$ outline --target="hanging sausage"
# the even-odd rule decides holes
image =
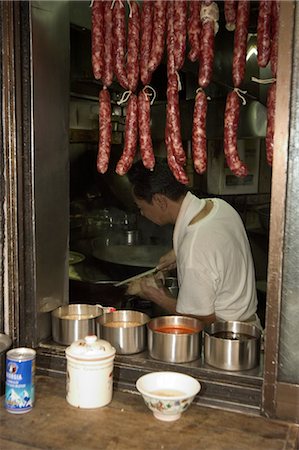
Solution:
[[[234,42],[233,59],[232,72],[233,84],[235,89],[227,95],[224,122],[224,152],[227,164],[231,171],[238,177],[245,177],[248,173],[247,165],[241,161],[238,154],[237,141],[237,135],[240,112],[240,92],[239,88],[244,78],[246,65],[247,42],[250,7],[250,0],[239,0],[238,5],[235,31],[234,34]]]
[[[188,27],[187,25],[188,34],[188,38],[190,49],[188,54],[188,58],[193,62],[194,62],[200,58],[200,38],[201,30],[200,13],[201,1],[197,0],[195,1],[190,1],[189,4]]]
[[[257,60],[259,67],[265,68],[270,60],[271,40],[270,30],[271,24],[271,15],[272,1],[266,0],[260,0],[259,3],[258,21],[257,28]]]
[[[186,157],[182,143],[180,122],[179,99],[179,80],[178,69],[180,62],[180,52],[178,49],[175,53],[175,32],[174,34],[175,11],[174,2],[167,2],[167,18],[168,22],[167,31],[167,81],[168,79],[167,92],[166,121],[165,136],[165,141],[167,153],[167,158],[169,166],[173,174],[178,181],[184,184],[188,184],[188,178],[183,167],[186,161]],[[179,16],[176,20],[182,20]],[[186,14],[186,9],[184,13]]]
[[[108,169],[111,147],[112,132],[111,115],[111,105],[110,94],[108,88],[111,84],[113,79],[113,67],[112,63],[113,59],[112,34],[112,1],[107,1],[103,2],[99,0],[94,0],[92,7],[92,65],[95,78],[103,82],[103,88],[100,92],[99,97],[99,138],[97,160],[97,169],[99,173],[105,173]]]

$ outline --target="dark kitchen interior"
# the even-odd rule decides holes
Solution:
[[[138,267],[108,262],[103,255],[102,247],[106,245],[131,244],[135,238],[140,246],[165,245],[171,247],[172,228],[161,228],[142,218],[134,209],[127,177],[115,175],[115,166],[121,154],[124,135],[125,107],[117,104],[124,90],[115,80],[110,89],[113,104],[113,142],[109,172],[102,176],[96,172],[96,160],[98,140],[98,94],[102,84],[93,78],[91,63],[91,51],[90,10],[84,2],[71,2],[70,17],[71,92],[70,103],[70,251],[79,253],[84,256],[84,260],[70,266],[70,302],[77,302],[84,298],[92,301],[109,303],[107,296],[107,281],[118,281],[141,272],[146,266]],[[239,146],[246,154],[246,159],[252,170],[244,181],[232,175],[224,164],[222,143],[223,139],[223,119],[226,96],[232,85],[231,73],[233,34],[225,29],[223,6],[220,1],[219,31],[216,36],[214,69],[212,82],[206,90],[210,98],[207,120],[208,154],[208,171],[200,177],[194,170],[190,153],[194,99],[197,84],[198,62],[192,63],[186,59],[180,75],[183,84],[180,93],[181,129],[185,149],[188,155],[187,169],[191,182],[190,189],[201,197],[216,196],[223,197],[237,209],[245,223],[254,256],[259,299],[259,311],[263,325],[265,318],[265,291],[267,274],[268,234],[270,207],[271,169],[265,157],[266,107],[267,85],[260,85],[251,81],[251,77],[270,78],[270,68],[258,68],[255,49],[258,2],[252,2],[251,8],[246,76],[242,89],[247,91],[247,103],[241,114],[239,134]],[[163,62],[154,73],[152,83],[157,95],[151,110],[151,128],[156,154],[166,157],[164,139],[167,74],[164,54]],[[137,299],[129,299],[133,307],[149,307]],[[122,306],[128,306],[124,297]]]
[[[141,311],[153,317],[166,314],[140,297],[126,295],[123,288],[114,288],[114,283],[153,267],[154,263],[172,244],[172,227],[158,227],[142,217],[133,204],[127,176],[118,176],[114,169],[123,149],[126,104],[118,104],[124,90],[115,80],[109,88],[112,101],[112,145],[109,169],[104,176],[96,171],[98,144],[98,96],[102,86],[93,76],[91,62],[91,10],[89,1],[51,2],[36,2],[1,6],[4,17],[2,34],[15,29],[17,70],[22,78],[16,77],[17,95],[22,83],[22,120],[25,125],[18,149],[19,191],[13,194],[16,206],[11,202],[6,212],[13,225],[17,207],[19,232],[17,249],[9,250],[19,262],[21,268],[15,269],[11,258],[8,292],[15,292],[14,286],[19,284],[19,291],[1,304],[13,338],[14,344],[37,348],[37,376],[65,380],[66,372],[65,346],[53,341],[51,326],[51,312],[60,305],[87,303]],[[217,2],[220,10],[219,30],[215,38],[215,55],[212,81],[205,92],[209,95],[207,122],[208,161],[206,174],[200,176],[194,172],[191,151],[192,117],[197,82],[198,62],[192,63],[187,59],[180,73],[182,87],[180,94],[181,131],[187,158],[186,171],[189,177],[191,191],[201,197],[221,197],[228,201],[239,213],[245,225],[252,250],[256,272],[259,317],[269,336],[267,346],[260,351],[260,365],[250,370],[230,372],[212,367],[205,363],[204,355],[192,362],[177,364],[150,359],[147,351],[131,355],[116,355],[114,366],[114,386],[117,394],[136,393],[135,384],[138,377],[148,372],[170,370],[188,374],[201,381],[202,389],[194,401],[195,406],[244,413],[249,415],[298,420],[298,360],[294,355],[298,333],[295,318],[297,314],[297,260],[293,255],[297,248],[296,202],[298,191],[296,180],[297,148],[293,141],[296,123],[296,97],[288,104],[283,102],[291,88],[290,73],[297,73],[291,62],[291,46],[296,47],[292,31],[299,18],[293,2],[282,2],[282,28],[284,39],[279,42],[283,50],[279,56],[281,64],[277,83],[281,107],[277,112],[277,146],[281,145],[273,169],[267,164],[265,142],[267,113],[266,102],[268,85],[255,83],[251,78],[263,79],[272,78],[269,67],[262,69],[257,66],[256,36],[258,1],[251,1],[249,33],[245,79],[241,86],[247,103],[242,107],[238,133],[238,148],[241,157],[249,166],[249,175],[243,179],[236,178],[226,165],[223,149],[223,120],[226,97],[232,88],[231,68],[232,64],[233,34],[225,29],[223,2]],[[151,128],[156,156],[166,156],[164,140],[167,74],[165,55],[163,61],[154,74],[151,85],[156,89],[156,99],[151,108]],[[13,156],[14,144],[5,148],[6,158]],[[111,260],[111,250],[115,247],[124,249]],[[8,75],[2,81],[9,93],[11,80]],[[3,59],[9,75],[13,70],[8,59]],[[130,257],[137,248],[139,258]],[[48,388],[41,383],[41,388],[46,392]]]

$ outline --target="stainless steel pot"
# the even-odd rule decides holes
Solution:
[[[198,319],[185,316],[167,316],[157,317],[151,320],[147,325],[148,333],[148,347],[150,356],[155,359],[168,362],[180,363],[192,361],[200,358],[201,354],[202,334],[201,332],[203,327],[202,323]],[[174,328],[179,329],[177,328],[185,329],[185,333],[177,334],[174,330]],[[173,327],[173,332],[162,332],[158,330],[169,328]],[[190,333],[186,331],[190,329]]]
[[[97,334],[100,338],[108,341],[116,350],[116,354],[133,354],[141,352],[146,349],[147,337],[146,325],[150,318],[149,316],[139,311],[127,310],[120,310],[103,315],[97,319]]]
[[[51,312],[52,322],[52,337],[55,342],[64,345],[69,345],[73,342],[79,339],[83,339],[88,335],[96,335],[96,319],[103,314],[103,310],[100,306],[84,304],[74,304],[70,305],[64,305]]]
[[[0,395],[4,394],[5,388],[5,377],[6,369],[5,371],[6,361],[6,354],[7,350],[9,350],[12,345],[12,341],[10,337],[8,335],[0,333],[0,374],[1,378],[0,383]]]
[[[259,365],[261,332],[257,327],[243,322],[233,321],[228,322],[216,322],[205,328],[204,333],[204,350],[205,362],[210,365],[224,370],[237,371],[251,369]]]

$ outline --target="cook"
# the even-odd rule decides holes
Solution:
[[[166,271],[176,267],[179,287],[178,296],[176,300],[164,287],[154,283],[148,278],[141,280],[139,288],[141,296],[157,304],[172,314],[176,313],[195,316],[207,324],[216,320],[249,322],[260,326],[259,319],[256,313],[257,301],[254,264],[249,243],[243,223],[235,209],[221,198],[201,199],[192,194],[185,185],[177,181],[169,168],[166,160],[156,160],[155,168],[151,171],[145,168],[141,160],[136,162],[127,174],[132,187],[133,198],[142,215],[158,225],[174,224],[173,241],[173,250],[161,258],[158,266],[159,270]]]

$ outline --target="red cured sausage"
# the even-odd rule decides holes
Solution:
[[[95,79],[101,79],[103,70],[104,62],[104,23],[103,16],[104,6],[102,0],[94,0],[92,7],[92,31],[91,35],[92,39],[92,62],[93,72]]]
[[[225,114],[224,127],[224,152],[226,157],[226,161],[231,171],[238,177],[244,177],[248,174],[248,170],[246,165],[241,161],[238,154],[237,145],[237,131],[239,119],[240,109],[240,100],[236,92],[233,91],[228,94],[226,102]]]
[[[166,22],[166,15],[167,1],[161,0],[154,0],[154,17],[153,21],[152,42],[150,59],[149,64],[149,70],[152,74],[161,62],[163,56],[165,40]]]
[[[144,166],[148,169],[152,170],[155,165],[155,159],[152,142],[151,136],[150,121],[150,100],[148,96],[144,90],[141,90],[138,96],[138,119],[139,139],[139,143],[141,156]]]
[[[173,154],[173,147],[171,143],[169,125],[169,121],[168,114],[166,114],[166,120],[165,137],[165,141],[167,152],[167,158],[168,164],[174,176],[180,183],[184,184],[188,184],[189,180],[187,175],[181,165],[177,163],[175,156]]]
[[[110,95],[108,90],[104,87],[101,91],[99,95],[99,140],[97,160],[97,172],[104,174],[107,170],[109,162],[111,145],[112,130],[111,119],[111,108]]]
[[[153,0],[146,0],[142,2],[141,23],[141,29],[140,52],[140,76],[143,86],[149,84],[151,79],[151,72],[149,72],[148,68],[151,49],[152,41],[153,14]]]
[[[276,83],[273,83],[269,88],[267,95],[267,119],[266,142],[266,151],[267,161],[270,166],[272,166],[273,155],[274,139],[274,122],[275,118],[276,96]]]
[[[114,72],[120,84],[124,89],[128,89],[128,84],[125,66],[126,42],[126,33],[125,10],[124,3],[120,0],[116,0],[113,9],[113,44],[114,66]]]
[[[206,171],[207,160],[206,141],[206,125],[207,103],[207,98],[205,92],[200,89],[196,96],[195,101],[194,111],[193,118],[192,141],[192,147],[193,159],[194,167],[197,173],[201,174]]]
[[[182,143],[180,120],[179,100],[178,85],[178,78],[176,73],[168,75],[167,100],[168,124],[168,129],[171,143],[172,147],[172,152],[178,164],[182,166],[186,163],[186,155]]]
[[[188,39],[190,47],[190,50],[188,54],[188,58],[193,62],[199,59],[200,55],[200,35],[201,31],[200,12],[201,1],[196,0],[189,2],[189,11],[187,31],[188,31]]]
[[[259,67],[265,68],[268,63],[270,58],[271,40],[270,32],[271,14],[272,1],[266,0],[259,0],[259,8],[257,30],[257,60]]]
[[[134,92],[137,87],[139,76],[139,46],[140,26],[140,22],[139,7],[136,1],[130,1],[132,17],[129,17],[128,24],[128,42],[127,49],[128,47],[127,56],[127,79],[129,91],[130,90]]]
[[[186,46],[186,37],[187,31],[186,27],[187,23],[187,4],[186,0],[176,0],[174,3],[174,50],[175,68],[177,71],[181,69],[184,63],[185,58]]]
[[[248,27],[249,21],[250,5],[250,1],[246,0],[239,0],[238,3],[236,26],[234,38],[234,42],[233,61],[232,65],[233,79],[233,83],[234,87],[239,87],[244,79],[246,63],[247,43]]]
[[[167,44],[167,75],[174,74],[176,69],[175,70],[174,48],[174,2],[168,2],[167,5],[167,36],[166,40]]]
[[[277,74],[277,68],[278,48],[278,44],[279,22],[279,1],[273,0],[272,0],[271,5],[272,3],[271,16],[271,36],[272,40],[271,41],[270,62],[271,70],[275,78]]]
[[[126,118],[125,131],[125,139],[123,152],[121,157],[117,164],[116,169],[116,173],[120,175],[125,175],[132,165],[136,151],[137,144],[138,130],[138,103],[136,94],[131,94],[128,103]]]
[[[201,34],[200,61],[198,81],[199,85],[203,88],[208,86],[211,80],[212,76],[213,65],[214,59],[214,42],[215,28],[217,21],[219,17],[219,12],[217,4],[215,2],[211,2],[203,1],[201,4],[201,23],[202,27]],[[216,31],[219,29],[217,27]]]
[[[226,24],[225,26],[228,31],[234,31],[235,29],[236,18],[237,8],[237,1],[235,0],[224,0],[224,11]]]
[[[112,16],[111,1],[104,1],[104,25],[105,23],[104,30],[104,64],[102,80],[105,86],[110,86],[113,80],[113,41]]]

